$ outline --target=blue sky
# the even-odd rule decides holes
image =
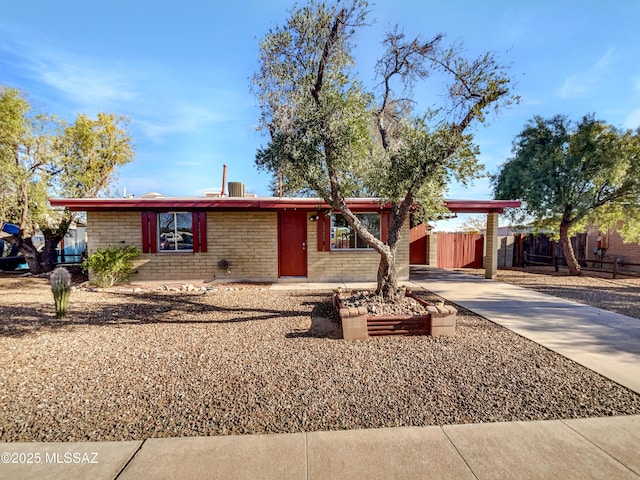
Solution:
[[[33,0],[19,1],[0,0],[0,83],[26,91],[33,106],[71,121],[79,113],[109,112],[128,116],[136,154],[134,162],[121,170],[116,190],[140,195],[150,191],[179,196],[189,196],[220,189],[223,163],[227,165],[227,181],[244,181],[246,191],[268,196],[269,174],[258,172],[254,166],[255,151],[267,141],[255,128],[260,113],[248,82],[258,65],[258,41],[273,26],[283,23],[294,2],[285,0],[223,2],[199,0],[176,2],[137,0],[59,0]],[[357,36],[357,69],[365,83],[373,80],[372,68],[383,31],[397,23],[408,36],[430,37],[442,31],[449,41],[462,41],[471,55],[487,50],[495,51],[503,63],[509,64],[521,102],[474,131],[488,172],[494,173],[510,154],[512,141],[531,117],[564,114],[575,120],[588,112],[620,128],[640,127],[640,45],[637,22],[640,17],[640,2],[634,0],[603,1],[599,0],[449,0],[445,2],[418,0],[379,1],[370,5],[372,26]],[[489,181],[483,179],[466,189],[451,184],[448,198],[487,199],[492,197]],[[418,111],[439,101],[427,88],[415,90]]]

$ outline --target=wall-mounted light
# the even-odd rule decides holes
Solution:
[[[313,215],[309,217],[309,219],[311,222],[315,222],[318,221],[319,217],[319,215]]]

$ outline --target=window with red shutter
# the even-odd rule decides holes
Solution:
[[[207,252],[206,229],[206,212],[166,212],[144,211],[142,215],[142,237],[143,253],[197,252]]]

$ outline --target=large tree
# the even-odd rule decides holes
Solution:
[[[117,167],[130,162],[133,157],[131,141],[126,128],[126,119],[110,114],[98,114],[96,119],[91,119],[81,113],[71,125],[59,119],[34,112],[26,98],[16,89],[0,87],[0,184],[0,220],[14,223],[20,226],[19,234],[2,238],[16,246],[26,259],[31,272],[36,273],[51,270],[57,257],[56,248],[74,221],[77,214],[66,209],[51,209],[47,200],[49,196],[94,197],[107,192]],[[31,240],[39,228],[46,240],[43,248],[37,249]]]
[[[623,220],[622,231],[627,240],[638,240],[640,236],[640,132],[622,131],[589,115],[574,123],[564,116],[559,115],[549,119],[534,117],[516,138],[513,147],[513,157],[502,166],[500,172],[493,178],[495,199],[520,198],[523,202],[519,220],[531,217],[537,226],[559,236],[565,259],[571,275],[580,275],[580,265],[577,260],[570,241],[571,234],[584,229],[587,224],[593,223],[603,228],[615,226]]]
[[[487,53],[469,61],[464,57],[459,46],[446,47],[440,34],[425,42],[419,38],[409,39],[395,28],[384,36],[381,56],[376,66],[377,87],[368,90],[354,72],[353,43],[356,32],[366,26],[367,4],[364,0],[330,3],[311,3],[292,10],[286,23],[271,30],[260,43],[260,68],[251,82],[261,107],[260,128],[270,136],[268,145],[257,153],[256,164],[283,178],[284,193],[313,191],[341,214],[360,237],[381,255],[377,292],[390,302],[399,299],[395,261],[401,230],[412,209],[419,204],[422,215],[443,209],[443,196],[448,182],[453,177],[464,183],[477,175],[481,168],[476,159],[477,149],[468,130],[474,123],[483,122],[488,109],[497,109],[514,100],[508,76],[492,55]],[[350,196],[373,196],[392,204],[392,215],[386,243],[372,234],[350,209],[345,199]],[[433,93],[440,105],[417,113],[412,99],[414,83],[432,73],[442,75],[446,90]]]

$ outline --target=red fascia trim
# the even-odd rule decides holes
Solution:
[[[516,208],[520,207],[522,202],[519,200],[486,200],[482,201],[466,200],[446,200],[445,205],[451,212],[458,213],[503,213],[505,208]]]
[[[245,198],[219,199],[188,199],[166,198],[144,199],[140,198],[134,199],[95,199],[49,199],[51,206],[58,207],[66,207],[70,210],[75,211],[151,210],[176,209],[202,210],[206,209],[225,210],[278,210],[297,209],[313,211],[330,209],[329,205],[317,199],[249,199]],[[377,199],[357,199],[353,201],[347,201],[348,206],[355,211],[377,211],[391,208],[389,204],[381,205]]]
[[[55,207],[66,207],[73,211],[154,210],[178,209],[201,210],[209,209],[222,210],[284,210],[288,209],[317,210],[329,210],[329,205],[317,199],[293,199],[211,198],[194,199],[162,198],[146,199],[142,198],[130,199],[95,199],[49,199],[50,204]],[[449,210],[455,213],[503,213],[505,208],[516,208],[521,206],[521,200],[485,200],[481,201],[467,200],[446,200],[445,204]],[[377,199],[356,199],[346,201],[349,207],[353,212],[381,211],[390,209],[390,204],[381,205]]]

